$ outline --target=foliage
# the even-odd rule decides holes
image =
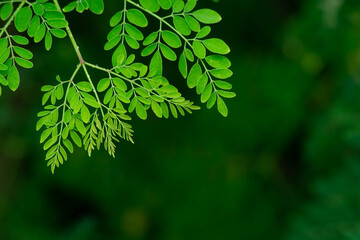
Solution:
[[[356,161],[349,161],[350,164],[332,176],[327,179],[317,182],[315,190],[315,200],[306,206],[294,222],[292,231],[289,235],[288,239],[293,240],[322,240],[343,239],[352,240],[359,239],[360,235],[360,228],[358,223],[358,219],[360,212],[359,203],[359,189],[355,183],[360,180],[360,164]]]
[[[230,52],[228,45],[221,39],[208,37],[212,28],[207,25],[218,23],[222,17],[215,11],[208,9],[194,10],[198,0],[142,0],[138,3],[131,0],[124,0],[122,10],[116,13],[110,20],[111,30],[107,36],[105,50],[112,50],[112,68],[104,68],[84,60],[64,14],[75,10],[80,13],[89,10],[96,14],[102,14],[104,10],[103,0],[77,0],[70,3],[62,9],[57,1],[41,0],[32,1],[20,0],[0,1],[0,17],[5,23],[0,32],[0,83],[14,91],[19,87],[20,81],[19,68],[30,68],[34,65],[31,61],[33,53],[24,47],[30,42],[26,36],[12,35],[7,30],[13,22],[18,33],[25,33],[37,43],[43,41],[47,50],[51,49],[54,38],[62,38],[69,37],[80,62],[69,79],[63,80],[57,75],[57,85],[42,86],[44,110],[38,114],[39,120],[35,129],[42,131],[40,140],[46,153],[46,160],[53,171],[68,159],[68,153],[74,153],[74,144],[80,147],[84,147],[90,157],[93,150],[103,145],[110,155],[115,156],[115,143],[122,139],[133,142],[133,128],[128,122],[132,118],[128,115],[134,112],[142,120],[148,119],[148,112],[152,111],[156,117],[166,117],[184,115],[200,108],[184,98],[180,92],[163,75],[165,61],[178,61],[178,67],[181,74],[186,80],[189,88],[196,88],[197,94],[201,95],[201,101],[211,108],[216,104],[219,112],[226,117],[229,112],[223,98],[235,98],[235,93],[231,92],[232,85],[224,80],[232,76],[230,60],[224,56]],[[145,37],[142,29],[149,25],[148,15],[159,23],[159,30],[151,33]],[[104,77],[95,84],[87,68],[95,69],[103,73]],[[141,48],[141,57],[149,58],[149,64],[136,62],[137,50]],[[86,74],[86,81],[78,81],[77,78],[80,70]],[[161,10],[170,14],[163,16],[157,13]]]

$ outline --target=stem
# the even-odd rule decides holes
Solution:
[[[14,19],[16,15],[25,4],[26,2],[26,0],[23,0],[16,10],[15,11],[11,16],[9,20],[8,20],[6,24],[2,29],[0,33],[0,39],[6,30],[10,25]]]
[[[121,39],[122,43],[124,43],[125,37],[124,38],[125,30],[126,17],[127,13],[127,0],[124,0],[123,18],[122,27],[122,32],[121,36],[122,40]]]
[[[66,26],[66,31],[70,39],[76,53],[79,59],[81,65],[83,65],[85,61],[84,60],[82,56],[78,46],[69,26]],[[58,11],[62,13],[62,10],[58,2],[58,0],[53,0],[53,1],[56,6]]]
[[[68,25],[65,29],[70,39],[74,49],[77,55],[80,62],[80,66],[82,67],[87,78],[92,87],[94,94],[99,104],[101,105],[101,102],[98,95],[96,91],[96,89],[93,83],[86,67],[86,63],[83,58],[80,51],[75,39],[73,35],[69,26]],[[58,11],[62,13],[62,10],[58,2],[58,0],[53,0],[53,1],[56,6],[58,10]],[[103,116],[105,115],[102,108],[100,108],[101,112]]]
[[[83,68],[83,69],[88,80],[91,85],[96,98],[99,104],[101,105],[101,102],[98,95],[95,87],[93,83],[86,67],[86,63],[85,61],[81,64]],[[100,107],[101,112],[103,116],[105,115],[102,108]]]
[[[73,74],[71,78],[68,83],[67,89],[65,93],[63,108],[62,118],[61,125],[60,134],[62,133],[64,125],[64,118],[66,107],[66,103],[69,90],[72,83],[79,70],[81,66],[80,64],[79,64]],[[61,136],[60,136],[57,149],[59,148],[61,141]]]

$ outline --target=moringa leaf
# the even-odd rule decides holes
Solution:
[[[93,13],[98,14],[102,14],[104,10],[104,5],[103,0],[87,0],[89,7],[89,8]]]
[[[196,11],[192,14],[196,19],[205,24],[212,24],[220,22],[222,19],[220,15],[215,11],[210,9],[201,9]]]
[[[7,79],[9,87],[12,91],[16,91],[19,86],[20,82],[20,78],[19,73],[16,67],[16,66],[13,65],[10,69],[9,73],[7,77]]]
[[[17,14],[16,13],[14,22],[16,29],[20,32],[24,32],[28,27],[32,18],[32,9],[31,11],[30,7],[23,7],[25,8],[21,8]]]

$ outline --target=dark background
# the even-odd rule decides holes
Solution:
[[[250,240],[277,239],[305,240],[360,239],[360,1],[353,0],[221,0],[216,3],[209,0],[200,0],[199,5],[217,10],[223,17],[223,22],[213,27],[213,37],[219,36],[230,45],[234,75],[230,80],[238,97],[228,101],[229,117],[223,119],[215,109],[199,111],[180,119],[157,119],[152,115],[147,121],[135,120],[131,123],[135,130],[135,145],[123,141],[117,144],[117,159],[110,158],[103,149],[89,158],[81,148],[52,175],[44,160],[45,154],[39,142],[40,134],[35,131],[36,115],[41,109],[41,85],[55,84],[55,76],[59,73],[64,79],[69,78],[78,61],[69,40],[55,40],[52,52],[47,52],[37,44],[30,47],[35,52],[34,69],[21,71],[22,83],[16,94],[6,90],[0,100],[0,240],[84,239],[209,240],[228,240],[243,239]],[[103,15],[69,13],[68,19],[85,59],[100,66],[110,66],[111,53],[102,51],[109,29],[108,19],[123,6],[118,0],[105,0],[106,9]],[[199,104],[199,97],[192,91],[186,89],[186,84],[176,69],[176,65],[170,63],[165,70],[169,80],[181,89],[187,97]],[[98,73],[91,71],[95,79]]]

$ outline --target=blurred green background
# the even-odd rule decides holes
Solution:
[[[34,45],[32,49],[36,51],[33,70],[23,70],[21,87],[15,94],[6,91],[0,99],[0,240],[80,240],[84,239],[159,240],[239,240],[261,240],[265,239],[304,240],[360,239],[360,0],[222,0],[218,1],[200,0],[199,5],[217,10],[223,17],[223,22],[213,27],[213,36],[220,36],[231,46],[234,76],[230,79],[238,98],[228,101],[229,117],[225,119],[214,109],[200,111],[177,120],[156,119],[153,115],[148,121],[134,120],[135,145],[123,141],[118,144],[116,159],[109,157],[103,149],[90,158],[80,148],[53,176],[44,160],[45,154],[39,142],[40,135],[35,131],[36,115],[41,109],[41,85],[55,83],[55,77],[58,73],[66,80],[78,62],[68,40],[55,40],[53,51],[47,52]],[[108,19],[123,6],[118,0],[105,0],[106,10],[102,16],[70,13],[68,19],[86,60],[104,66],[110,66],[110,53],[102,51],[109,30]],[[170,63],[165,70],[168,77],[189,98],[199,104],[199,97],[192,91],[188,90],[175,65]]]

